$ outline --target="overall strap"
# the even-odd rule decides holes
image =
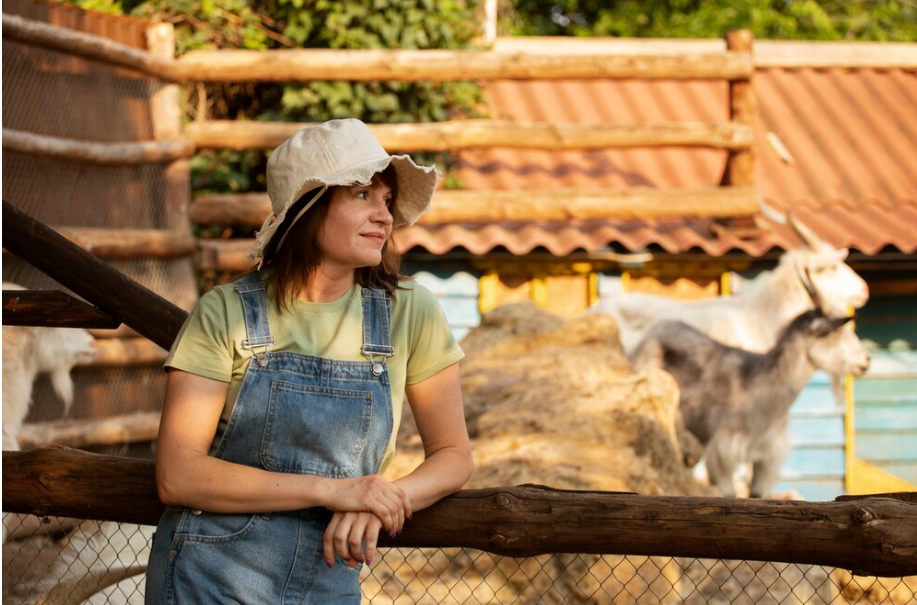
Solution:
[[[373,362],[373,372],[378,375],[382,372],[381,364],[374,358],[379,357],[386,358],[395,354],[395,349],[390,343],[390,334],[391,296],[384,290],[362,288],[363,310],[363,344],[361,353]]]
[[[239,295],[242,303],[247,337],[242,343],[243,348],[248,350],[260,347],[268,347],[273,345],[275,341],[271,334],[268,319],[268,303],[266,295],[266,287],[259,272],[253,272],[234,283],[235,290]]]

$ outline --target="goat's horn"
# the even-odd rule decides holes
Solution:
[[[819,251],[822,246],[822,240],[809,228],[800,222],[795,216],[791,209],[788,209],[786,214],[788,223],[812,251]]]
[[[797,262],[796,269],[801,282],[804,288],[812,300],[815,309],[822,309],[819,296],[813,284],[807,268],[805,267],[801,267]]]

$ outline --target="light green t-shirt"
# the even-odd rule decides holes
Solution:
[[[208,378],[230,383],[227,398],[211,452],[215,451],[223,434],[253,352],[242,348],[241,343],[246,336],[241,300],[231,284],[214,287],[203,296],[184,324],[164,365]],[[393,429],[382,467],[386,467],[394,454],[396,438],[401,417],[405,385],[419,383],[461,359],[464,355],[452,334],[440,307],[430,291],[413,281],[402,281],[395,295],[391,320],[391,342],[396,354],[386,360],[391,385],[394,420]],[[361,288],[355,284],[337,300],[325,303],[313,303],[295,299],[289,311],[278,313],[273,300],[273,287],[268,288],[268,318],[272,335],[277,343],[270,350],[295,352],[342,361],[367,361],[360,351],[363,341]]]

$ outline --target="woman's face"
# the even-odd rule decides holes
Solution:
[[[327,216],[318,236],[318,243],[323,255],[323,268],[324,272],[353,272],[356,268],[379,265],[382,261],[382,248],[392,233],[393,221],[391,210],[393,202],[391,188],[376,174],[369,186],[338,187],[332,192]]]

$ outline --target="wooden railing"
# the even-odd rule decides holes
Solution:
[[[514,557],[527,557],[550,553],[586,553],[752,560],[822,565],[852,570],[855,574],[898,577],[917,574],[917,494],[890,494],[843,499],[830,503],[701,497],[644,496],[628,493],[559,490],[531,485],[461,491],[414,515],[395,539],[380,534],[381,547],[466,547]],[[103,456],[56,447],[23,452],[3,452],[3,511],[18,513],[108,520],[151,525],[156,524],[165,506],[157,498],[153,462]]]
[[[172,82],[359,81],[443,81],[510,79],[607,79],[611,78],[727,80],[730,84],[730,121],[719,123],[678,122],[629,126],[527,123],[486,120],[470,120],[428,124],[370,125],[388,152],[460,150],[493,146],[553,150],[582,150],[633,147],[688,146],[727,150],[728,160],[720,187],[689,191],[636,188],[628,190],[568,190],[538,195],[538,203],[533,203],[533,191],[483,192],[439,191],[432,211],[421,223],[516,221],[561,221],[579,219],[627,219],[637,217],[744,217],[758,212],[754,164],[754,96],[750,82],[754,71],[750,32],[730,32],[723,48],[691,52],[622,53],[606,49],[594,53],[514,52],[479,50],[449,51],[354,50],[194,51],[178,59],[157,56],[93,36],[4,14],[3,37],[130,69]],[[199,121],[187,126],[177,138],[126,145],[91,144],[4,130],[4,147],[13,151],[97,163],[154,162],[189,156],[196,149],[272,149],[306,124],[251,122]],[[246,205],[244,225],[259,226],[268,206],[265,195],[210,196],[193,205],[192,220],[228,225],[239,217],[238,207]],[[201,268],[234,271],[247,264],[232,250],[252,242],[205,242],[203,259],[216,259],[216,263]],[[88,247],[93,244],[91,233],[82,233]]]

